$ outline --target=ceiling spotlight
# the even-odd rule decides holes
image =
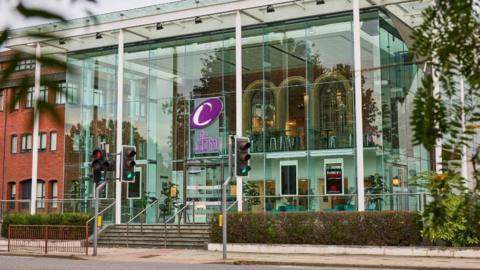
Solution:
[[[195,16],[195,24],[197,24],[202,23],[202,19],[201,18],[197,16],[196,18]]]
[[[323,0],[316,0],[316,4],[318,5],[325,4],[325,1]]]
[[[268,5],[266,9],[267,13],[271,13],[275,11],[274,7],[272,6],[274,5]]]
[[[156,30],[162,30],[164,28],[162,22],[161,24],[160,22],[156,24]]]
[[[102,34],[98,32],[98,34],[97,32],[95,38],[98,39],[102,39],[103,38]]]
[[[60,38],[59,41],[59,45],[65,45],[66,43],[64,38]]]

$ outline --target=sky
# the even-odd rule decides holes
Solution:
[[[45,8],[63,15],[68,19],[83,17],[87,16],[86,8],[95,14],[101,14],[135,8],[164,3],[168,2],[179,1],[177,0],[96,0],[98,3],[91,3],[86,0],[21,0],[25,6],[39,8],[37,7]],[[48,23],[48,21],[36,19],[31,19],[27,20],[20,16],[15,11],[15,7],[19,0],[0,0],[0,30],[8,26],[12,28],[18,28]]]

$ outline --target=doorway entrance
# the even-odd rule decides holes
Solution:
[[[216,161],[191,161],[186,164],[185,178],[186,180],[185,187],[186,201],[190,206],[184,218],[185,218],[184,222],[191,223],[207,223],[214,214],[221,212],[221,202],[222,197],[221,193],[222,185],[224,181],[226,172],[224,163]]]

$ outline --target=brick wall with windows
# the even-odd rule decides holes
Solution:
[[[15,79],[7,83],[7,87],[1,88],[0,101],[4,103],[0,107],[0,143],[4,146],[0,154],[0,200],[9,200],[13,198],[19,201],[23,197],[29,197],[29,194],[22,194],[31,190],[31,179],[33,136],[33,111],[31,98],[24,96],[18,103],[18,107],[11,110],[10,105],[13,101],[15,96]],[[45,99],[54,106],[57,113],[60,117],[59,121],[55,120],[51,115],[44,113],[40,115],[39,126],[39,142],[38,175],[39,183],[42,183],[42,191],[41,198],[58,200],[63,198],[64,150],[64,104],[58,104],[56,100],[62,100],[51,88],[41,86],[40,99]],[[42,66],[42,76],[48,76],[59,84],[65,80],[65,72]],[[22,74],[34,77],[34,63],[32,69],[31,60],[21,64],[26,67],[20,69],[14,74],[13,79]],[[36,204],[38,209],[56,208],[60,203],[48,203],[44,205]],[[4,66],[9,52],[2,53],[0,55],[0,63]],[[22,204],[17,203],[10,205],[20,210],[27,210],[22,208]]]

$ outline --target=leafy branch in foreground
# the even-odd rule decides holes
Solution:
[[[480,201],[478,200],[480,192],[480,172],[476,165],[479,161],[478,152],[473,141],[480,123],[480,23],[474,18],[472,10],[472,0],[462,1],[435,1],[434,5],[424,11],[424,21],[413,33],[414,44],[412,50],[418,58],[425,59],[425,63],[432,69],[431,74],[426,74],[422,84],[416,93],[411,121],[414,133],[414,143],[423,145],[427,150],[434,150],[437,143],[441,141],[441,173],[427,172],[413,179],[414,183],[430,191],[432,199],[422,214],[424,227],[422,234],[433,242],[442,241],[459,246],[480,244]],[[473,155],[470,161],[474,169],[472,175],[468,180],[463,178],[460,173],[465,148]],[[461,96],[462,83],[465,90],[465,99]],[[466,187],[471,183],[471,188]]]
[[[7,82],[13,79],[13,74],[17,76],[15,68],[24,59],[34,59],[39,62],[42,66],[62,70],[66,70],[66,62],[51,55],[45,55],[38,57],[30,52],[26,51],[14,51],[7,67],[0,72],[0,88]],[[15,13],[24,19],[37,18],[59,21],[60,24],[66,24],[67,22],[64,16],[43,8],[34,8],[26,6],[22,0],[15,6]],[[9,106],[10,111],[14,109],[16,103],[27,95],[28,90],[34,83],[33,79],[30,74],[24,74],[19,77],[15,76],[15,80],[19,80],[19,84],[16,89],[14,98],[9,100]],[[56,121],[60,121],[61,117],[55,109],[54,105],[42,100],[37,100],[35,106],[37,109],[35,113],[46,113],[52,116]],[[54,93],[66,96],[70,94],[59,88],[57,84],[46,78],[42,78],[41,84],[48,87]],[[38,38],[50,40],[60,39],[58,35],[35,32],[29,32],[25,35],[30,38]],[[4,47],[12,32],[11,27],[7,26],[0,30],[0,48]],[[82,0],[80,1],[96,3],[96,0]],[[78,2],[79,0],[70,0],[71,4]],[[86,14],[92,14],[87,9]],[[96,21],[95,17],[92,18]]]

